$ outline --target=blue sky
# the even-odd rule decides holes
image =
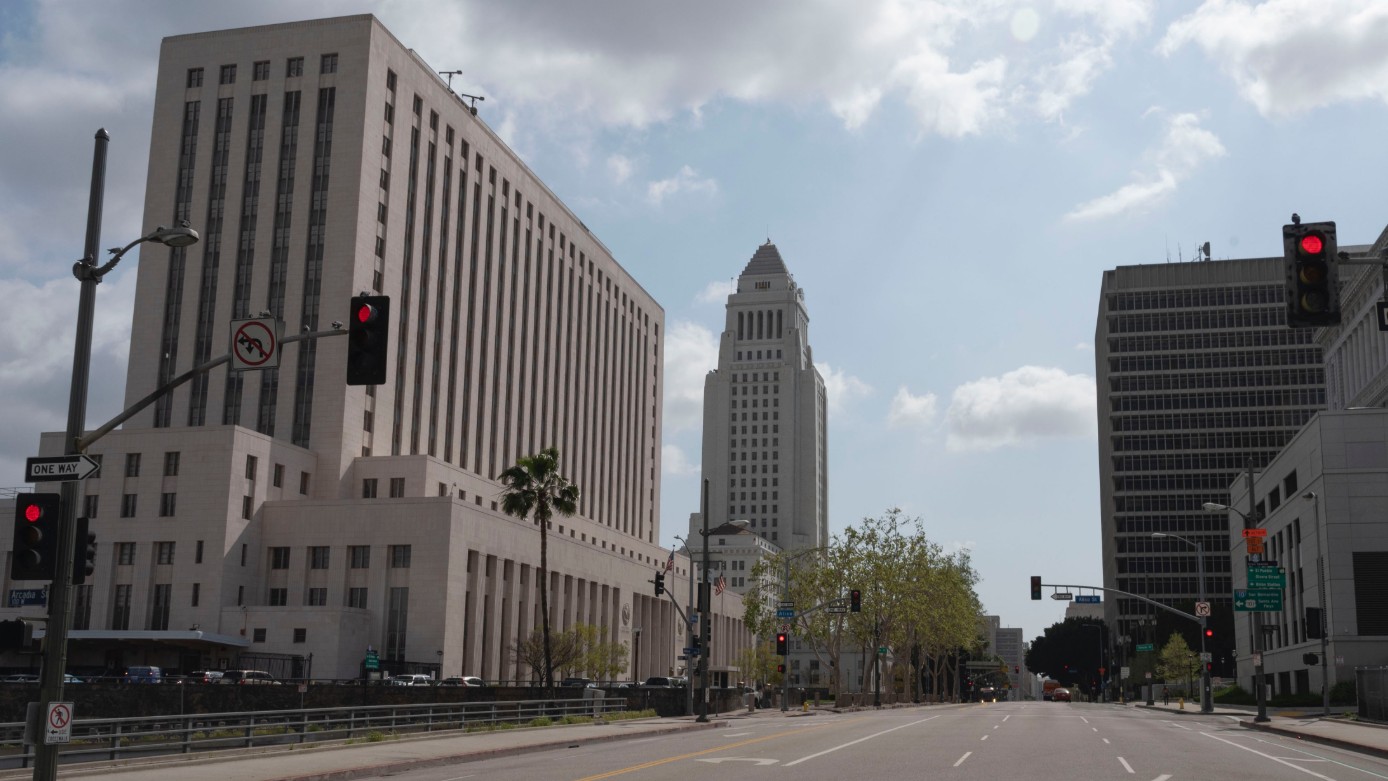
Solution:
[[[64,427],[77,287],[68,270],[82,248],[93,133],[111,131],[103,247],[139,236],[155,69],[162,36],[370,11],[436,70],[462,70],[453,87],[485,97],[480,112],[665,308],[667,320],[662,542],[668,545],[697,505],[701,378],[714,364],[727,287],[762,241],[773,240],[806,295],[814,356],[830,387],[830,518],[833,531],[899,505],[945,546],[972,548],[985,608],[1032,638],[1063,615],[1061,603],[1029,601],[1027,575],[1076,584],[1101,582],[1092,345],[1101,272],[1119,265],[1187,260],[1208,240],[1215,258],[1275,256],[1288,215],[1339,221],[1341,244],[1368,243],[1382,231],[1388,88],[1388,4],[1371,0],[1273,0],[1269,2],[785,0],[464,2],[459,0],[168,2],[11,2],[0,5],[0,287],[9,304],[0,316],[11,338],[0,344],[0,385],[10,423],[0,431],[0,466],[16,486],[39,433]],[[120,410],[133,295],[133,264],[110,275],[100,289],[89,423],[103,422]]]

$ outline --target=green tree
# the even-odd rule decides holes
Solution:
[[[549,581],[547,561],[547,537],[551,518],[556,512],[564,516],[573,516],[577,510],[580,489],[559,473],[559,450],[551,446],[534,455],[520,457],[516,465],[504,471],[499,478],[505,487],[501,503],[503,511],[509,515],[523,519],[530,517],[540,526],[540,554],[539,585],[544,655],[543,684],[552,688],[554,664],[551,645],[549,613]]]
[[[547,658],[554,669],[565,671],[572,669],[581,662],[582,650],[578,635],[572,631],[560,633],[552,637],[548,645],[542,629],[536,629],[526,638],[517,641],[510,649],[512,657],[516,664],[530,669],[532,679],[544,680],[544,671]]]
[[[1190,687],[1189,683],[1199,669],[1200,663],[1197,653],[1191,650],[1185,639],[1179,634],[1172,634],[1166,644],[1162,647],[1158,663],[1158,671],[1165,681],[1179,681],[1183,679],[1187,681],[1187,691]]]
[[[572,630],[577,637],[580,650],[580,659],[577,668],[595,681],[610,681],[617,677],[626,667],[628,650],[625,645],[604,639],[601,628],[586,624],[578,624]]]

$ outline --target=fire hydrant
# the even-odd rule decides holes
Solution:
[[[1178,706],[1180,710],[1184,710],[1184,697],[1180,697],[1179,699],[1178,697]]]
[[[802,702],[802,712],[809,712],[809,703],[807,699]]]

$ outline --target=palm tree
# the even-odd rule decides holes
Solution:
[[[501,509],[510,516],[521,518],[532,517],[539,525],[541,543],[539,577],[544,655],[544,685],[551,688],[553,669],[550,632],[548,594],[547,533],[550,519],[555,512],[565,516],[572,516],[576,512],[580,489],[559,473],[559,453],[557,448],[549,447],[534,455],[520,457],[515,466],[507,469],[498,477],[506,488],[502,496]]]

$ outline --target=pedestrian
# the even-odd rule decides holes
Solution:
[[[1163,705],[1169,705],[1169,691],[1167,687],[1163,685]]]

